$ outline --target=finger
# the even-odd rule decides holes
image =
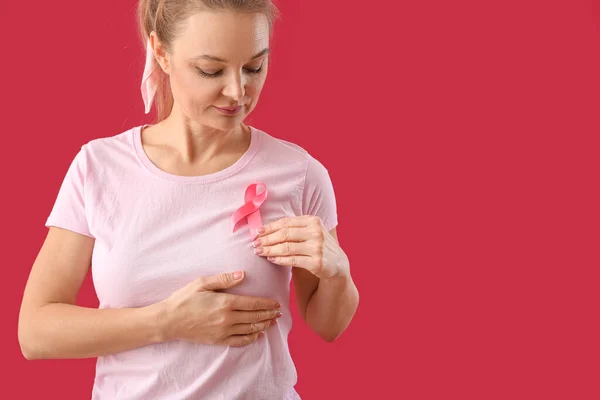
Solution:
[[[234,335],[230,336],[221,343],[228,346],[238,347],[245,346],[250,344],[256,341],[260,336],[265,334],[261,331],[248,335]]]
[[[202,276],[196,279],[198,291],[216,291],[224,289],[232,288],[240,283],[245,274],[244,271],[237,271],[233,273],[222,273],[218,275],[208,276]]]
[[[231,294],[228,294],[228,298],[227,301],[229,305],[231,310],[240,311],[272,310],[279,309],[281,306],[276,300],[267,298],[247,296],[243,296]]]
[[[258,237],[263,237],[283,228],[300,227],[305,227],[315,222],[315,218],[319,218],[318,217],[307,215],[302,216],[285,217],[263,226],[258,231]]]
[[[243,324],[260,322],[268,320],[272,320],[281,317],[282,313],[276,310],[263,310],[259,311],[234,311],[232,314],[232,318],[233,324]]]
[[[229,331],[230,331],[232,335],[247,335],[263,331],[267,328],[271,326],[276,324],[277,320],[267,320],[269,321],[256,322],[258,323],[238,324],[232,325]]]
[[[269,234],[258,237],[253,241],[252,245],[256,248],[262,246],[269,246],[285,242],[302,242],[310,239],[311,237],[310,232],[306,230],[306,227],[291,227],[287,228],[283,228]]]
[[[294,267],[310,270],[313,269],[313,265],[312,258],[308,256],[300,256],[296,255],[292,256],[283,257],[279,256],[273,257],[268,257],[267,260],[275,264],[283,266]]]
[[[255,254],[265,257],[274,256],[282,256],[303,255],[308,256],[311,252],[311,248],[307,242],[296,243],[294,242],[286,242],[270,246],[258,247],[254,249]]]

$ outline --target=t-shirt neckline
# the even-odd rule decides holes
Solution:
[[[220,171],[208,174],[196,176],[185,176],[173,174],[165,171],[157,167],[149,158],[143,148],[141,136],[142,128],[149,126],[149,124],[145,124],[133,128],[133,144],[138,158],[144,167],[153,174],[163,179],[179,183],[210,183],[225,179],[236,173],[247,165],[257,152],[260,144],[260,136],[258,130],[250,125],[246,125],[250,128],[251,134],[251,138],[249,147],[243,155],[233,164]]]

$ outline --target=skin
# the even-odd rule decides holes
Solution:
[[[269,26],[267,18],[261,14],[241,14],[226,12],[201,12],[191,16],[184,22],[180,33],[167,50],[153,31],[149,36],[155,56],[161,68],[169,77],[174,100],[172,112],[166,120],[143,130],[142,139],[144,150],[155,165],[172,174],[190,176],[209,174],[223,169],[235,163],[248,149],[250,142],[250,130],[243,122],[256,106],[268,73]],[[351,278],[349,260],[339,244],[335,228],[328,232],[318,217],[301,216],[278,220],[266,226],[255,242],[257,256],[277,257],[269,260],[283,268],[291,267],[300,313],[311,329],[327,341],[335,340],[348,326],[358,306],[358,292]],[[242,105],[242,111],[233,117],[220,114],[215,107],[229,107]],[[201,72],[218,75],[214,77],[203,76]],[[217,57],[224,61],[217,61],[211,58]]]

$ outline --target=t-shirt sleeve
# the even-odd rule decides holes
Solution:
[[[307,164],[305,179],[302,194],[302,211],[303,215],[311,215],[320,217],[327,231],[329,231],[338,225],[338,221],[336,199],[334,190],[330,176],[327,169],[317,160],[310,155]]]
[[[57,197],[45,224],[46,227],[54,226],[65,229],[94,238],[91,233],[86,215],[85,186],[88,170],[85,148],[85,144],[73,159],[61,184]]]

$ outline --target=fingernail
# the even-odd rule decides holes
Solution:
[[[233,278],[237,280],[241,279],[243,274],[243,273],[239,271],[233,273]]]
[[[279,312],[276,314],[276,318],[278,318],[282,316],[282,314],[283,313]]]
[[[260,234],[264,233],[265,232],[265,228],[264,227],[260,227],[262,228],[257,229],[257,233]]]
[[[275,319],[273,320],[271,320],[271,324],[270,325],[272,326],[276,324],[277,322],[277,320]]]
[[[258,255],[263,253],[263,248],[258,247],[260,248],[255,248],[254,250],[254,254],[257,254]]]

